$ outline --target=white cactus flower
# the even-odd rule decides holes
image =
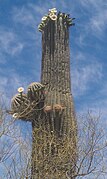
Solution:
[[[19,87],[18,90],[19,93],[21,93],[25,90],[24,89],[23,87]]]
[[[42,16],[42,21],[44,21],[48,18],[45,16],[43,18]]]
[[[56,8],[51,8],[53,9],[49,9],[49,12],[57,12]]]
[[[53,13],[56,14],[58,12],[55,10],[53,10],[49,13]]]
[[[16,119],[17,117],[18,119],[18,113],[15,113],[11,116]]]
[[[54,21],[57,20],[57,15],[53,14],[50,14],[49,17],[52,18],[50,19]]]

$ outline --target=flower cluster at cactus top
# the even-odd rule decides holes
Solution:
[[[69,14],[61,13],[60,11],[57,15],[57,11],[56,8],[51,8],[53,9],[49,9],[49,11],[47,15],[43,16],[41,20],[43,21],[38,25],[38,28],[41,33],[42,32],[45,26],[48,24],[49,20],[56,21],[58,19],[62,20],[61,19],[61,18],[65,20],[63,21],[66,21],[66,24],[69,26],[75,25],[74,24],[72,21],[76,18],[71,18],[70,19]]]

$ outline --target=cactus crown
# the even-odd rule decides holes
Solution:
[[[51,10],[50,8],[48,14],[44,15],[41,20],[42,20],[40,24],[38,26],[39,31],[42,32],[47,25],[49,21],[53,21],[53,22],[57,21],[61,21],[61,19],[62,19],[65,25],[70,26],[74,25],[73,20],[76,18],[71,18],[70,19],[69,14],[67,14],[59,12],[57,14],[57,12],[56,8],[52,8]]]

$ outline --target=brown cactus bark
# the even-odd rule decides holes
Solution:
[[[71,92],[70,66],[70,61],[69,38],[69,27],[66,20],[59,13],[57,17],[57,20],[53,21],[50,19],[44,28],[42,32],[42,56],[41,79],[41,83],[45,85],[46,97],[44,103],[44,107],[39,113],[35,120],[32,122],[33,132],[33,137],[32,160],[32,179],[43,179],[41,178],[48,179],[66,179],[68,175],[73,179],[73,173],[75,172],[76,154],[76,146],[77,130],[77,126],[75,116],[73,98]]]

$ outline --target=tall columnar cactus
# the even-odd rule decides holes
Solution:
[[[48,168],[51,168],[49,178],[59,179],[59,178],[63,179],[67,178],[67,169],[69,174],[73,176],[73,172],[75,172],[76,152],[76,142],[77,132],[76,121],[75,117],[73,100],[71,92],[70,68],[70,61],[69,38],[69,27],[74,25],[73,20],[75,18],[70,18],[68,14],[62,13],[61,12],[57,13],[56,9],[51,9],[48,14],[42,18],[42,23],[38,26],[39,30],[42,34],[42,58],[41,83],[45,85],[46,97],[44,103],[44,112],[41,117],[45,123],[46,128],[44,128],[48,131],[47,144],[51,139],[49,137],[54,135],[54,139],[52,149],[53,156],[51,156],[51,160],[53,159],[48,166],[49,158],[44,159],[48,161],[43,165],[47,165],[47,173],[49,173]],[[65,153],[66,157],[62,155],[62,159],[64,157],[67,159],[61,161],[57,156],[58,163],[54,161],[54,156],[58,155],[58,151],[62,151],[64,147],[65,152],[67,149],[69,153]],[[65,144],[68,139],[68,146],[72,145],[71,149],[70,147],[66,148],[66,144]],[[34,122],[33,126],[33,130],[36,131],[36,126]],[[37,134],[35,131],[34,133],[34,142]],[[52,174],[52,168],[53,168],[54,174]],[[53,167],[50,166],[52,161]],[[62,168],[61,167],[57,167],[62,164]],[[68,168],[72,168],[72,170],[68,170]],[[47,155],[49,156],[49,150]],[[56,173],[54,167],[56,167]],[[46,135],[44,141],[46,140]],[[47,153],[46,150],[45,148],[45,152]],[[33,145],[36,146],[36,144]],[[45,171],[46,174],[46,168]],[[42,173],[41,175],[42,178]]]
[[[31,171],[32,175],[31,179],[65,179],[68,177],[74,179],[73,175],[75,172],[76,160],[77,156],[76,151],[77,126],[75,116],[73,100],[71,92],[70,67],[70,61],[69,38],[69,27],[73,25],[74,18],[70,18],[68,14],[57,12],[56,8],[54,8],[49,10],[49,13],[42,18],[42,23],[37,27],[42,34],[42,56],[41,79],[41,83],[35,82],[29,85],[27,92],[27,94],[23,94],[22,88],[19,88],[19,94],[15,95],[12,100],[12,108],[9,114],[13,114],[13,117],[24,120],[28,120],[32,122],[32,131],[33,136],[32,151],[32,169]]]
[[[57,107],[60,108],[60,112],[62,111],[63,115],[61,117],[61,126],[55,126],[58,127],[58,131],[61,130],[65,133],[68,133],[69,129],[68,125],[69,126],[72,123],[75,127],[74,110],[73,101],[71,93],[70,69],[70,61],[69,40],[69,27],[73,25],[72,18],[69,17],[69,15],[59,12],[56,16],[56,9],[52,9],[52,13],[50,9],[50,11],[48,15],[44,21],[41,23],[45,25],[42,28],[42,66],[41,79],[41,83],[46,84],[46,88],[47,94],[45,102],[46,107],[47,106],[51,106],[52,110],[51,114],[56,111],[57,111]],[[56,125],[56,122],[53,123]]]

